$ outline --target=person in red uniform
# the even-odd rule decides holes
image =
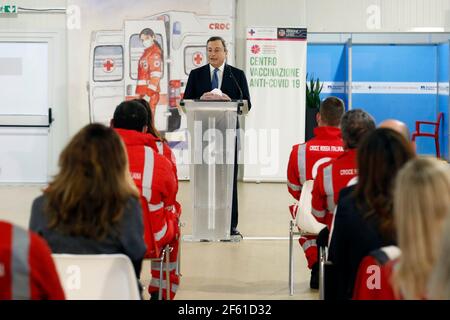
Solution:
[[[297,144],[293,146],[289,160],[287,172],[287,185],[289,193],[297,200],[299,200],[304,182],[315,178],[319,166],[339,156],[344,152],[341,131],[339,127],[342,116],[344,112],[344,102],[340,99],[336,97],[329,97],[321,103],[319,111],[316,117],[318,127],[314,129],[314,137],[307,142],[302,144]],[[308,266],[311,270],[317,257],[317,249],[315,237],[307,236],[303,236],[299,240],[308,261]],[[290,206],[291,213],[294,220],[296,215],[295,206]]]
[[[147,132],[150,136],[154,142],[151,146],[153,150],[167,158],[171,162],[174,174],[178,182],[177,173],[176,159],[171,149],[165,138],[163,138],[159,131],[155,128],[154,119],[153,113],[148,102],[144,99],[134,99],[143,105],[146,109],[148,114],[147,127]]]
[[[327,244],[329,231],[333,220],[334,212],[338,199],[340,190],[357,182],[357,173],[358,173],[356,160],[357,148],[360,142],[366,134],[376,129],[375,123],[372,117],[367,113],[360,109],[354,109],[345,113],[341,121],[341,127],[344,144],[344,153],[337,158],[327,163],[321,165],[318,169],[312,192],[312,213],[318,222],[325,224],[327,226],[319,235],[320,240],[315,243],[319,245]],[[318,288],[318,257],[316,254],[309,263],[313,265],[314,274],[311,279],[312,287]]]
[[[136,90],[136,94],[141,98],[148,98],[153,114],[155,114],[156,106],[158,103],[160,95],[160,81],[162,77],[163,67],[163,61],[162,50],[159,44],[157,43],[155,34],[153,30],[149,28],[144,28],[140,34],[140,39],[145,49],[139,61],[138,68],[138,77]]]
[[[176,207],[177,182],[170,161],[155,151],[151,146],[154,145],[154,141],[147,132],[147,124],[148,114],[144,106],[136,101],[122,102],[116,109],[111,124],[124,141],[128,155],[130,171],[133,179],[141,194],[141,203],[144,216],[144,235],[148,250],[145,258],[153,258],[160,257],[163,249],[167,244],[174,249],[170,253],[170,299],[174,299],[179,283],[179,277],[175,272],[177,268],[179,228],[178,224],[179,212]],[[160,264],[152,261],[151,272],[153,276],[148,290],[153,299],[157,296],[159,289]],[[166,275],[163,271],[163,288],[167,287]],[[166,290],[163,290],[163,298],[166,299]]]
[[[170,161],[177,184],[176,188],[178,191],[178,181],[176,160],[175,156],[166,140],[164,139],[156,128],[154,124],[154,120],[153,113],[148,102],[144,99],[136,99],[135,101],[141,103],[146,109],[148,114],[147,127],[147,133],[152,141],[150,146],[154,151],[163,156]],[[181,214],[181,204],[176,201],[174,205],[174,209],[177,213],[178,218]]]
[[[65,300],[65,295],[62,287],[51,255],[51,251],[45,241],[36,234],[4,221],[0,221],[0,300]]]

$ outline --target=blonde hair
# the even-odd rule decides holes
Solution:
[[[393,274],[393,286],[397,296],[406,299],[420,299],[425,298],[427,286],[437,255],[443,221],[450,209],[450,169],[447,163],[432,157],[421,157],[410,161],[400,171],[396,179],[394,195],[394,215],[397,232],[398,244],[402,252]]]
[[[450,300],[450,232],[450,214],[443,228],[443,236],[441,240],[441,245],[435,266],[434,266],[429,285],[427,298],[434,299],[446,300]]]

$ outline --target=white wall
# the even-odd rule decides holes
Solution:
[[[67,65],[66,34],[66,17],[64,14],[46,13],[23,13],[16,16],[0,16],[0,34],[2,38],[9,37],[12,39],[22,38],[26,36],[29,40],[34,38],[38,39],[50,37],[54,39],[51,42],[51,47],[55,49],[50,54],[52,60],[50,80],[53,88],[50,93],[49,102],[52,108],[55,121],[52,126],[49,142],[50,149],[49,154],[49,174],[55,174],[57,167],[57,160],[62,149],[65,145],[68,138],[67,123],[67,75],[66,71]],[[29,8],[63,8],[67,5],[65,0],[15,0],[13,1],[2,1],[2,4],[9,3],[22,7]]]
[[[443,27],[445,32],[450,30],[450,1],[446,0],[338,0],[306,0],[307,22],[308,28],[312,32],[409,32],[412,28],[419,27]]]
[[[236,25],[236,64],[240,69],[245,69],[245,52],[246,28],[250,26],[304,26],[306,23],[306,12],[305,8],[306,0],[237,0]]]
[[[237,44],[237,66],[244,68],[245,57],[244,52],[246,26],[294,26],[307,27],[309,32],[339,33],[348,32],[411,32],[412,28],[435,27],[443,28],[446,32],[450,32],[450,0],[444,0],[274,0],[237,0],[237,26],[236,30]]]
[[[442,27],[446,31],[450,31],[450,0],[275,0],[236,0],[236,65],[244,70],[246,26],[306,26],[309,32],[407,32],[414,27]],[[63,125],[66,133],[56,137],[58,146],[64,144],[67,140],[67,134],[72,135],[88,121],[87,96],[86,84],[88,68],[87,47],[81,48],[73,48],[69,43],[67,48],[62,46],[56,62],[62,71],[66,72],[67,62],[77,61],[80,69],[80,75],[69,74],[66,79],[58,80],[58,90],[65,99],[56,102],[60,108],[54,111],[58,121],[54,126]],[[60,34],[62,43],[66,43],[66,37],[69,32],[71,37],[86,37],[85,30],[88,26],[84,24],[87,12],[82,12],[81,30],[65,30],[65,16],[58,14],[21,14],[16,17],[0,17],[0,32],[18,32],[53,31]],[[68,0],[16,0],[11,2],[23,7],[39,8],[66,7]],[[130,11],[124,10],[117,10],[117,24],[108,28],[121,28],[123,18]],[[189,6],[188,2],[183,0],[176,4],[177,10],[188,10]],[[213,2],[203,1],[207,7]],[[72,94],[66,95],[67,87]],[[135,5],[139,0],[134,0]],[[372,9],[368,14],[368,8]]]

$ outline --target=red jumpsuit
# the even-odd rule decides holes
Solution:
[[[163,156],[170,161],[176,181],[177,187],[176,185],[178,191],[178,183],[177,168],[175,155],[173,153],[170,147],[167,143],[162,141],[158,138],[150,134],[150,138],[154,141],[153,142],[151,146],[154,151]],[[181,214],[181,206],[176,200],[175,204],[174,209],[177,214],[178,218]]]
[[[62,287],[51,255],[51,251],[45,241],[36,234],[23,229],[6,222],[0,221],[0,300],[65,300],[65,295]]]
[[[335,127],[319,127],[314,129],[314,137],[304,144],[294,145],[291,152],[287,172],[287,184],[289,193],[298,201],[300,198],[302,186],[305,181],[314,179],[316,175],[319,166],[339,156],[343,153],[343,143],[340,129]],[[313,261],[313,259],[308,257],[317,257],[316,236],[308,236],[299,238],[300,244],[303,248],[308,261]],[[294,220],[297,213],[294,210],[294,206],[290,206],[290,210]],[[310,269],[313,266],[309,265]]]
[[[357,182],[357,174],[358,172],[356,162],[356,149],[350,149],[336,159],[319,167],[317,176],[314,182],[314,186],[312,192],[312,213],[318,221],[326,225],[331,231],[331,225],[334,214],[334,210],[337,204],[340,190]]]
[[[179,230],[178,221],[179,213],[175,199],[177,191],[177,182],[174,175],[171,163],[163,156],[154,151],[151,146],[155,144],[150,135],[131,130],[115,129],[122,138],[126,146],[129,162],[129,166],[132,177],[141,194],[141,203],[144,216],[144,235],[147,248],[146,258],[156,258],[161,256],[161,251],[168,243],[173,249],[170,253],[170,284],[171,300],[174,297],[179,284],[179,277],[176,273],[178,254],[178,246]],[[152,261],[152,279],[149,288],[149,293],[158,292],[159,286],[160,264]],[[166,275],[163,271],[163,288],[166,288]],[[167,291],[163,290],[164,299]]]
[[[155,114],[155,110],[159,100],[160,85],[160,81],[162,77],[163,67],[163,63],[161,50],[157,44],[155,44],[145,50],[139,61],[138,70],[138,77],[136,90],[136,94],[149,97],[149,103],[152,110],[153,114]]]
[[[158,138],[150,134],[150,136],[154,142],[151,146],[153,150],[157,152],[158,154],[162,155],[168,159],[171,163],[173,171],[178,182],[177,173],[176,159],[170,147],[167,143],[162,141]]]
[[[312,191],[312,213],[319,222],[327,225],[328,229],[331,230],[331,225],[333,220],[334,212],[338,199],[340,190],[348,186],[355,184],[357,179],[356,153],[356,149],[349,149],[337,158],[329,162],[319,166]],[[308,264],[311,268],[317,261],[317,250],[316,254],[307,255]],[[316,238],[310,239],[303,245],[304,249],[312,244],[316,245]]]

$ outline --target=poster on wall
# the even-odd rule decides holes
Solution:
[[[76,100],[84,99],[73,107],[88,106],[88,116],[79,121],[101,122],[108,125],[116,107],[121,101],[142,98],[148,101],[152,110],[156,128],[167,140],[177,158],[178,174],[180,179],[189,179],[189,160],[187,126],[186,117],[179,106],[190,71],[207,63],[206,42],[212,36],[222,36],[229,46],[229,62],[234,63],[234,14],[235,0],[202,0],[188,3],[178,0],[137,0],[125,2],[117,0],[105,1],[71,0],[69,5],[78,7],[81,13],[81,30],[70,30],[69,35],[69,55],[73,55],[69,72],[69,78],[72,83],[77,79],[82,83],[88,82],[87,96],[82,90],[83,86],[69,86],[69,95]],[[89,66],[88,70],[79,70],[80,66]]]
[[[305,110],[305,93],[307,38],[307,30],[303,28],[259,27],[249,27],[247,31],[246,60],[246,71],[253,107],[246,120],[244,152],[244,181],[268,181],[279,182],[286,181],[286,170],[291,149],[294,144],[304,142]]]

